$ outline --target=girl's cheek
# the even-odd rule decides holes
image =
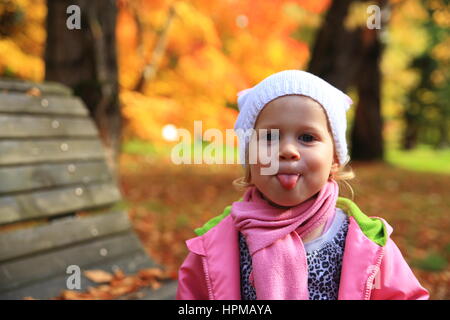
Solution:
[[[251,178],[251,182],[255,184],[258,187],[264,187],[268,182],[269,176],[267,175],[263,175],[261,174],[261,170],[262,166],[261,166],[257,164],[253,165],[250,165]]]
[[[271,167],[274,162],[278,161],[278,153],[279,155],[278,145],[272,147],[270,146],[265,146],[261,147],[258,151],[257,157],[258,165],[262,167]]]

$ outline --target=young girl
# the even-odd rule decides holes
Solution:
[[[339,190],[336,181],[352,178],[354,173],[345,169],[349,160],[345,136],[346,126],[346,112],[352,102],[349,97],[325,81],[309,73],[296,70],[288,70],[271,75],[254,87],[241,92],[238,99],[239,113],[235,128],[239,138],[240,155],[245,167],[245,176],[234,183],[247,189],[242,198],[227,207],[223,213],[195,231],[199,236],[186,242],[190,251],[179,271],[177,299],[312,299],[429,299],[428,291],[421,286],[390,237],[392,229],[383,218],[369,218],[349,199],[338,197]],[[241,132],[254,128],[259,146],[266,149],[251,161],[250,136]],[[262,172],[275,162],[277,171],[269,175]],[[259,155],[266,151],[271,157],[271,163],[263,162]]]

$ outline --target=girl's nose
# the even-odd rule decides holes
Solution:
[[[280,159],[285,160],[291,160],[295,161],[296,160],[300,160],[300,154],[297,149],[293,144],[289,143],[284,143],[286,144],[280,144]]]

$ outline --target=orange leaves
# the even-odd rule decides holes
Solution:
[[[299,4],[302,7],[309,11],[316,13],[321,13],[326,10],[327,10],[331,3],[331,0],[319,0],[321,1],[313,0],[296,0],[295,2]]]
[[[6,73],[6,74],[10,73],[15,76],[26,79],[30,79],[36,81],[42,80],[44,73],[44,63],[42,59],[38,57],[24,53],[16,42],[8,39],[0,39],[0,74]]]
[[[35,97],[39,97],[43,94],[42,93],[40,89],[36,87],[33,87],[29,89],[26,93],[26,95],[27,95]]]
[[[96,283],[105,283],[97,287],[89,287],[86,292],[82,292],[71,290],[63,290],[60,295],[53,299],[60,300],[104,300],[115,299],[127,294],[133,293],[144,287],[148,287],[156,291],[161,285],[161,281],[171,278],[173,278],[173,274],[161,270],[156,268],[141,269],[136,275],[125,275],[122,270],[117,269],[113,274],[102,270],[93,270],[85,271],[84,274],[87,278]]]
[[[211,46],[204,46],[191,55],[187,55],[180,58],[178,68],[179,80],[189,84],[194,91],[191,92],[198,97],[206,98],[212,102],[214,100],[224,103],[225,99],[231,101],[235,98],[236,92],[236,88],[247,85],[242,76],[242,72],[236,64],[226,56],[218,48]],[[216,113],[219,105],[214,108],[209,109]]]
[[[44,0],[17,0],[12,2],[8,1],[0,2],[0,16],[8,6],[14,16],[15,23],[12,29],[6,35],[2,34],[0,41],[0,75],[4,74],[15,77],[37,81],[41,81],[44,76],[44,62],[42,56],[45,43],[45,18],[47,9]],[[7,25],[9,23],[5,20]]]
[[[113,279],[113,275],[109,273],[102,270],[88,270],[90,271],[85,271],[84,274],[87,278],[96,283],[100,283],[109,282]]]
[[[123,105],[124,115],[127,120],[127,137],[134,136],[162,144],[161,129],[167,123],[191,130],[194,120],[202,120],[204,129],[215,128],[224,131],[233,127],[237,112],[225,106],[235,104],[237,92],[253,85],[272,73],[285,69],[304,68],[309,57],[309,49],[306,44],[289,36],[297,28],[302,27],[304,19],[300,19],[291,12],[293,7],[298,6],[295,2],[285,0],[263,1],[248,0],[232,1],[181,0],[177,1],[161,0],[154,4],[146,0],[129,1],[122,0],[119,7],[120,11],[117,28],[120,68],[120,83],[124,89],[121,94]],[[147,63],[156,68],[155,77],[147,82],[141,95],[126,91],[135,86]],[[160,43],[164,43],[162,61],[152,61],[153,53]],[[316,2],[308,1],[308,6],[314,7],[314,13],[323,9],[328,0]],[[173,19],[169,13],[171,7],[176,11]],[[301,6],[306,2],[299,1]]]
[[[190,53],[195,51],[197,45],[206,45],[216,47],[221,47],[221,41],[213,20],[190,3],[186,1],[178,1],[174,3],[176,18],[172,26],[171,32],[173,35],[170,39],[169,48],[181,55]]]
[[[122,113],[125,119],[127,119],[129,123],[129,127],[128,129],[132,131],[134,135],[140,138],[155,141],[162,141],[161,131],[163,126],[170,121],[176,121],[177,117],[181,116],[182,112],[181,108],[177,102],[173,99],[161,97],[152,97],[146,96],[137,92],[123,90],[120,96],[122,104]]]

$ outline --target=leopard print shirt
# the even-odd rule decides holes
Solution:
[[[313,241],[317,245],[308,246],[309,243],[305,244],[305,248],[307,252],[308,274],[308,287],[310,300],[337,300],[338,296],[341,269],[346,237],[348,229],[348,217],[342,212],[340,221],[334,221],[333,224],[339,223],[341,227],[335,225],[334,228],[337,232],[331,239],[327,239],[322,243],[319,238]],[[249,276],[252,270],[251,260],[251,256],[244,236],[239,231],[240,264],[241,268],[241,295],[243,300],[256,300],[257,298],[255,289],[249,280]],[[315,249],[310,251],[308,248]],[[345,215],[343,219],[342,215]]]

